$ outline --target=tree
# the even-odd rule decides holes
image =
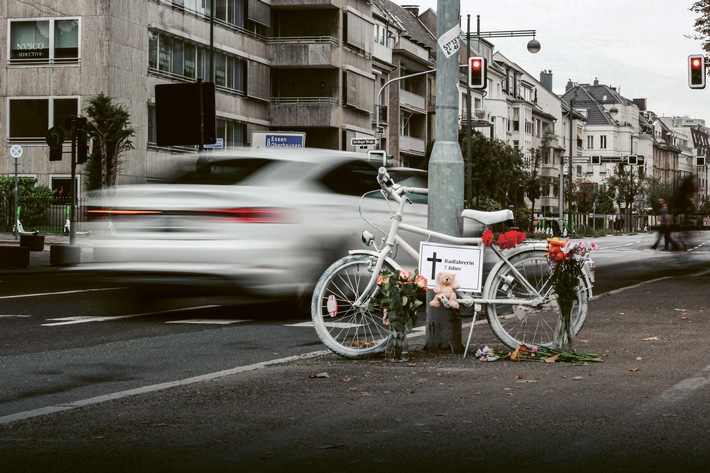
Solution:
[[[492,140],[478,132],[472,134],[472,162],[470,171],[473,202],[467,202],[467,207],[481,209],[481,203],[492,200],[498,203],[498,209],[514,205],[521,200],[525,182],[525,175],[523,158],[520,152],[500,140]],[[465,150],[466,144],[465,134],[461,133],[460,138],[461,147]],[[494,210],[487,207],[485,210]]]
[[[630,213],[637,196],[642,189],[643,184],[637,172],[634,171],[635,166],[631,166],[626,170],[624,164],[619,164],[618,172],[606,180],[609,188],[614,190],[615,194],[615,199],[619,209],[625,208],[627,214]],[[630,214],[625,217],[625,224],[629,229],[631,225]]]
[[[692,39],[696,39],[702,41],[702,49],[707,52],[710,52],[710,0],[696,0],[690,8],[691,11],[699,15],[694,24],[694,28],[697,34],[686,36]]]
[[[86,162],[87,186],[88,190],[107,188],[115,184],[121,153],[133,149],[131,138],[136,132],[130,125],[130,115],[127,109],[122,105],[114,104],[111,98],[101,93],[91,99],[86,110],[88,121],[87,128],[94,143],[90,159]]]

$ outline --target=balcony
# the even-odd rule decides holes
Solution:
[[[540,171],[540,177],[558,178],[559,176],[559,168],[551,165],[543,165]]]
[[[424,156],[426,149],[426,144],[425,140],[409,136],[401,135],[399,137],[399,145],[400,151],[405,152],[410,154],[414,154]]]
[[[400,104],[401,106],[421,113],[425,113],[426,109],[425,108],[426,98],[417,94],[401,89],[399,90],[400,100]]]
[[[473,109],[471,117],[472,124],[475,126],[478,125],[486,125],[486,126],[491,124],[491,112],[486,109]],[[461,122],[462,126],[466,126],[468,115],[466,110],[463,110],[461,117]]]
[[[336,99],[329,97],[296,97],[278,98],[271,98],[270,107],[271,125],[275,127],[327,127],[334,126],[334,123],[338,123],[339,114],[341,110]]]
[[[413,57],[415,57],[425,62],[429,62],[429,51],[426,49],[416,44],[404,37],[400,37],[399,44],[399,51],[405,51]]]
[[[290,37],[270,38],[268,42],[270,55],[273,58],[278,58],[278,66],[289,67],[297,66],[301,67],[310,66],[336,66],[341,63],[341,49],[338,45],[337,39],[330,36],[311,36],[307,37]]]

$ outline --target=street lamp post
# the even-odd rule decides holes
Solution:
[[[385,89],[394,82],[417,76],[436,72],[436,69],[429,69],[429,70],[398,77],[390,80],[385,83],[380,89],[377,94],[375,103],[376,119],[376,125],[375,130],[377,146],[377,149],[382,149],[381,144],[380,119],[380,115],[381,103],[382,95]]]

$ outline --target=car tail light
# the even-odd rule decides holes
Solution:
[[[214,218],[244,223],[291,223],[293,220],[285,209],[271,208],[245,207],[245,208],[212,209],[190,210],[173,210],[167,211],[136,209],[90,209],[86,211],[90,219],[109,218],[114,217],[118,218],[123,217],[137,217],[149,215],[180,216],[185,217],[205,217]]]
[[[290,223],[292,220],[286,210],[277,208],[261,208],[256,207],[252,208],[211,209],[195,211],[195,213],[202,215],[220,218],[245,223]]]

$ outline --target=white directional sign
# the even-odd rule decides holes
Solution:
[[[351,138],[351,146],[372,146],[376,144],[376,139],[374,138]]]
[[[19,145],[12,145],[10,151],[10,153],[13,158],[17,158],[21,157],[23,153],[23,148]]]

